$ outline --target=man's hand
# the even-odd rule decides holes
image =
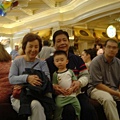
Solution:
[[[73,93],[73,87],[69,87],[71,88],[67,89],[67,94],[70,95]]]
[[[73,92],[76,92],[81,86],[81,85],[80,81],[75,81],[75,79],[72,83],[71,87],[73,88]]]
[[[120,100],[120,92],[118,91],[116,91],[115,96],[117,96]]]
[[[61,94],[66,95],[67,93],[67,91],[63,88],[58,85],[53,85],[53,87],[57,95],[58,93],[58,95]]]

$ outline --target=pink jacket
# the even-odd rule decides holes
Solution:
[[[11,64],[11,62],[0,62],[0,103],[7,102],[9,101],[9,98],[12,92],[13,85],[10,84],[9,81],[8,77],[9,71]]]

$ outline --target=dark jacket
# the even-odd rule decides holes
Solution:
[[[52,116],[52,114],[55,108],[54,100],[51,98],[46,96],[47,93],[51,93],[52,95],[53,90],[51,82],[44,73],[44,72],[38,70],[34,70],[33,68],[32,72],[30,69],[25,69],[27,70],[23,73],[26,74],[31,74],[38,75],[39,77],[42,81],[42,86],[33,86],[28,83],[23,85],[25,86],[23,87],[21,92],[20,95],[20,106],[19,113],[20,117],[22,115],[30,116],[31,114],[31,107],[30,105],[32,100],[34,100],[34,99],[39,101],[41,103],[45,110],[45,114],[47,119],[50,119]]]
[[[85,64],[81,58],[81,57],[71,53],[68,53],[68,57],[69,63],[67,64],[67,68],[73,70],[73,72],[74,72],[77,77],[79,73],[79,72],[84,70],[87,69],[85,65]],[[47,59],[46,60],[48,67],[50,71],[51,80],[52,80],[52,76],[55,71],[57,71],[57,67],[54,65],[53,60],[53,56],[52,56]]]

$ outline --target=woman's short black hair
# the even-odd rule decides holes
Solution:
[[[39,53],[42,47],[42,41],[39,35],[33,33],[29,33],[25,35],[22,42],[22,47],[24,54],[25,52],[25,50],[27,43],[35,40],[38,40],[39,44]]]

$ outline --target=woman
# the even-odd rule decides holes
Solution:
[[[11,57],[8,53],[4,48],[4,47],[0,42],[0,103],[7,102],[9,101],[9,98],[12,92],[12,90],[13,86],[9,83],[8,77],[9,71],[11,64]]]
[[[103,52],[103,45],[100,43],[96,45],[97,53],[97,55],[99,55],[103,54],[104,50]]]
[[[85,63],[87,68],[89,69],[90,64],[92,60],[96,55],[96,51],[93,49],[84,49],[82,53],[81,57]]]
[[[43,71],[50,79],[49,72],[47,65],[45,61],[41,61],[40,59],[36,58],[37,55],[40,51],[42,47],[42,43],[41,39],[37,34],[29,33],[25,35],[22,42],[22,47],[24,54],[24,56],[14,60],[10,69],[9,78],[9,80],[11,84],[15,84],[15,88],[14,89],[22,87],[19,85],[26,83],[28,83],[34,86],[42,85],[41,79],[36,75],[30,75],[24,74],[23,76],[23,72],[25,71],[25,68],[30,68],[36,64],[37,63],[38,63],[34,68],[34,69]],[[29,120],[46,120],[46,117],[44,113],[44,109],[40,102],[36,100],[32,100],[31,105],[31,109],[32,113],[31,116],[28,117]],[[12,95],[11,98],[11,102],[14,109],[18,112],[19,112],[20,104],[20,100],[15,98]]]

